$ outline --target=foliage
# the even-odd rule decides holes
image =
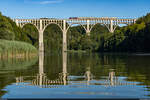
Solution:
[[[34,25],[30,24],[26,24],[23,28],[22,31],[23,29],[23,33],[26,37],[23,38],[23,41],[27,42],[33,45],[38,48],[38,34],[39,34],[37,29]]]
[[[11,24],[10,22],[9,24],[9,20],[7,19],[10,19],[4,16],[2,16],[1,12],[0,14],[0,39],[14,40],[15,36],[12,25]]]
[[[118,27],[114,33],[110,33],[108,32],[106,27],[102,25],[98,24],[93,28],[90,34],[90,37],[84,35],[78,31],[77,30],[79,26],[77,27],[73,27],[74,31],[69,34],[69,41],[70,41],[69,45],[69,49],[74,50],[86,50],[90,51],[107,52],[150,52],[150,45],[149,47],[150,39],[150,14],[145,15],[147,16],[142,17],[137,20],[136,24],[126,26],[122,27]],[[74,38],[70,38],[73,34]],[[84,30],[82,29],[81,29],[82,31]],[[75,34],[77,36],[74,36]]]
[[[45,52],[54,52],[52,53],[57,52],[61,52],[62,50],[62,37],[63,39],[62,35],[63,35],[61,30],[56,24],[52,24],[50,25],[45,29],[44,34],[44,44]]]

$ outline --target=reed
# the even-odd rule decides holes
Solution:
[[[17,57],[32,57],[37,55],[37,49],[35,47],[28,43],[19,41],[14,41],[4,40],[0,39],[0,58],[4,58]]]

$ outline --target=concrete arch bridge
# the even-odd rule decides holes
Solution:
[[[113,33],[118,25],[121,24],[128,24],[126,25],[134,24],[136,21],[136,19],[130,19],[111,17],[103,17],[99,18],[87,17],[75,17],[77,18],[61,19],[48,18],[32,19],[14,19],[14,21],[16,24],[18,26],[22,28],[25,26],[23,25],[29,24],[33,24],[37,29],[39,33],[39,51],[44,51],[43,34],[43,33],[47,26],[51,24],[55,24],[59,26],[59,27],[62,31],[63,35],[63,51],[67,51],[67,32],[70,27],[74,24],[80,24],[85,30],[88,36],[89,34],[90,36],[90,32],[95,25],[98,24],[102,24],[106,26],[109,32]]]

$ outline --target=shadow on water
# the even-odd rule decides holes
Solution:
[[[126,93],[125,90],[128,91],[138,90],[140,86],[144,87],[144,90],[140,90],[137,94],[138,96],[140,93],[140,97],[148,97],[149,93],[149,92],[145,94],[141,92],[150,90],[150,77],[149,73],[150,69],[150,56],[144,55],[138,55],[116,54],[98,54],[76,53],[65,53],[52,55],[48,55],[41,52],[39,55],[39,61],[40,62],[36,63],[36,60],[32,62],[32,60],[27,61],[28,63],[29,64],[23,64],[23,62],[17,61],[16,62],[17,64],[15,65],[15,61],[11,61],[10,66],[13,62],[15,67],[11,68],[10,69],[9,63],[3,65],[4,61],[0,62],[0,71],[5,70],[1,73],[0,78],[0,82],[2,82],[1,87],[0,85],[1,90],[0,95],[3,97],[9,97],[7,96],[6,96],[8,91],[3,91],[14,82],[17,86],[36,86],[36,90],[39,86],[39,88],[65,88],[69,92],[67,93],[72,93],[72,98],[74,94],[84,94],[89,95],[90,91],[90,90],[81,92],[74,93],[73,91],[75,87],[80,90],[80,89],[91,88],[92,92],[93,87],[97,87],[102,88],[101,92],[100,91],[95,89],[93,93],[98,97],[102,96],[107,97],[102,92],[108,92],[107,89],[103,89],[102,86],[107,87],[116,87],[116,89],[120,89],[123,93],[119,95],[121,96],[125,96],[124,92],[128,95],[135,94],[132,91],[131,94]],[[26,65],[26,68],[20,69],[19,70],[17,66],[23,66],[21,65]],[[121,93],[116,90],[115,90],[110,91],[116,93]],[[129,90],[132,89],[128,86],[135,86],[133,90]],[[127,90],[121,88],[125,86],[126,86]],[[67,89],[72,87],[72,91]],[[59,92],[60,92],[64,90],[59,90]],[[57,90],[53,93],[58,92]],[[53,91],[49,91],[50,93]],[[101,94],[97,94],[100,92]],[[9,70],[8,72],[6,71]],[[110,88],[113,89],[115,88]]]

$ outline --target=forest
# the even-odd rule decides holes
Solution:
[[[150,13],[146,14],[148,15],[139,18],[136,22],[136,24],[120,27],[118,26],[114,33],[109,33],[108,29],[103,25],[99,24],[95,25],[90,34],[90,36],[86,35],[86,33],[83,27],[79,25],[77,26],[73,26],[68,30],[67,35],[68,50],[77,51],[98,52],[146,52],[150,52],[150,45],[149,47],[150,39]],[[15,24],[9,17],[3,16],[0,12],[0,39],[10,40],[23,41],[31,44],[37,48],[38,50],[38,33],[37,28],[30,24],[25,25],[22,29]],[[58,26],[54,24],[51,24],[45,29],[44,34],[44,42],[45,52],[61,52],[62,50],[62,33]]]
[[[30,40],[22,29],[16,25],[16,23],[12,21],[9,17],[3,16],[0,12],[0,59],[19,57],[26,57],[33,56],[37,56],[37,48],[35,48],[32,44],[28,43],[27,42],[27,41],[30,42]]]

